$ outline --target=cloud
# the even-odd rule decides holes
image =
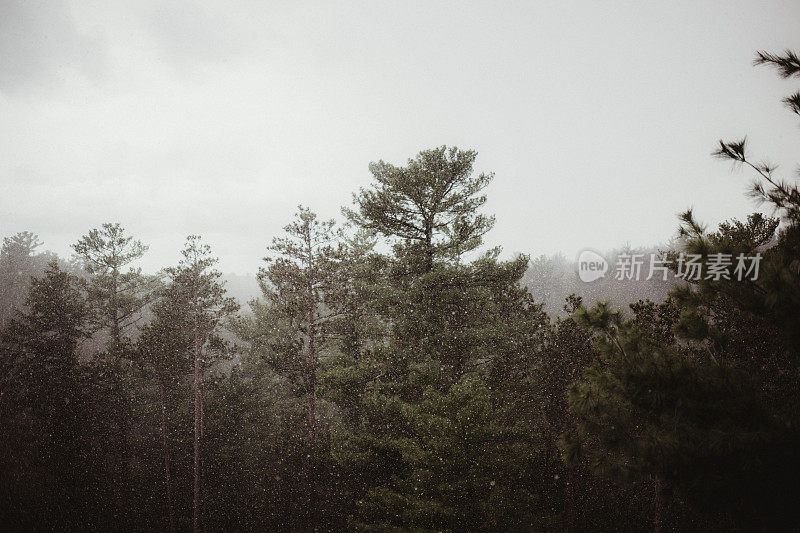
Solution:
[[[219,5],[189,1],[175,1],[171,2],[158,2],[137,8],[140,27],[150,38],[155,47],[156,58],[179,70],[187,70],[208,63],[226,63],[240,58],[248,51],[247,32],[243,32],[235,13],[237,12],[247,20],[246,15],[227,4]]]
[[[0,5],[0,92],[9,95],[18,96],[60,87],[65,77],[76,73],[87,79],[100,79],[105,75],[107,64],[105,40],[100,35],[85,33],[79,30],[69,4],[61,0],[38,2],[18,0],[5,0]]]

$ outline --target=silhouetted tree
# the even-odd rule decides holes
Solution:
[[[170,283],[168,290],[170,295],[182,308],[186,323],[191,324],[193,371],[194,411],[194,450],[193,469],[194,473],[193,490],[193,525],[196,532],[201,530],[201,475],[203,419],[203,408],[202,383],[205,371],[212,353],[225,347],[217,333],[224,320],[237,310],[238,306],[234,300],[225,296],[225,290],[219,280],[222,274],[213,267],[219,260],[212,256],[210,246],[202,243],[199,236],[193,235],[188,237],[178,266],[166,269]]]
[[[93,483],[96,464],[90,453],[88,419],[88,400],[85,396],[84,374],[78,362],[78,345],[86,336],[88,309],[74,277],[62,271],[54,260],[41,279],[32,279],[25,312],[17,312],[0,335],[2,354],[0,361],[0,435],[2,494],[6,528],[76,528],[91,523],[91,517],[82,514],[97,512],[90,508],[87,496]]]

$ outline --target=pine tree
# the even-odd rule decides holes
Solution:
[[[168,416],[170,407],[168,398],[176,380],[189,373],[192,365],[190,356],[193,349],[193,324],[186,310],[191,307],[186,294],[181,287],[174,284],[163,289],[152,309],[154,318],[148,325],[143,328],[136,344],[135,358],[158,385],[161,416],[161,435],[165,477],[165,492],[168,524],[171,531],[175,530],[175,508],[173,494],[170,453],[170,441]]]
[[[78,360],[78,349],[82,340],[86,338],[88,309],[74,277],[60,270],[53,260],[41,279],[32,279],[25,312],[17,312],[0,336],[2,351],[0,371],[0,411],[2,448],[2,497],[4,509],[11,514],[4,519],[5,526],[13,528],[77,528],[90,523],[91,518],[81,514],[89,509],[86,495],[92,484],[95,465],[90,456],[88,417],[88,398],[84,397],[85,377]]]
[[[409,159],[406,167],[400,167],[381,161],[371,163],[369,169],[375,181],[371,188],[363,189],[353,198],[358,209],[344,209],[345,214],[358,226],[376,231],[407,248],[419,249],[421,262],[414,266],[424,272],[430,272],[438,258],[456,258],[480,245],[482,236],[493,227],[494,219],[476,212],[486,201],[486,196],[480,194],[493,178],[491,173],[473,176],[473,165],[478,152],[442,147],[421,152],[413,159]]]
[[[792,450],[800,439],[797,400],[800,353],[800,271],[797,266],[800,255],[800,193],[796,183],[781,178],[776,166],[754,160],[748,150],[746,140],[721,141],[714,155],[755,172],[756,176],[749,194],[757,201],[771,206],[777,218],[755,213],[745,221],[734,220],[721,224],[716,231],[710,232],[698,222],[692,210],[682,213],[680,231],[682,252],[699,256],[704,264],[714,257],[728,257],[733,259],[720,276],[704,276],[674,290],[672,295],[681,310],[674,331],[682,340],[700,348],[714,364],[735,366],[745,371],[758,385],[758,401],[774,424],[765,443],[751,454],[760,460],[761,479],[771,481],[763,491],[754,490],[752,494],[770,494],[770,497],[750,497],[748,506],[741,506],[769,516],[777,524],[791,523],[794,519],[789,511],[797,497],[796,476],[789,474],[797,460]],[[788,51],[783,54],[758,52],[755,63],[774,66],[784,78],[800,77],[800,67],[795,53]],[[747,258],[760,257],[758,268],[741,277],[736,272],[739,256]],[[793,113],[798,114],[800,96],[794,94],[783,100]]]
[[[195,533],[201,530],[201,477],[203,418],[203,378],[212,356],[226,348],[218,333],[224,320],[237,311],[238,307],[234,299],[225,296],[225,290],[219,279],[222,274],[213,267],[219,259],[212,256],[210,246],[202,243],[200,236],[192,235],[187,238],[185,246],[182,252],[183,258],[177,266],[165,269],[170,279],[169,293],[182,308],[185,324],[191,324],[193,372],[194,440],[193,477],[193,525]]]
[[[136,315],[147,302],[147,290],[150,279],[142,275],[140,268],[129,268],[126,272],[124,268],[142,257],[149,247],[125,233],[124,228],[119,224],[104,223],[100,229],[93,229],[73,246],[74,251],[83,262],[85,270],[90,276],[87,288],[89,300],[98,311],[97,328],[108,331],[110,337],[109,350],[114,359],[122,357],[122,346],[125,330],[136,320]]]
[[[492,178],[491,174],[471,177],[475,153],[443,148],[422,153],[402,169],[381,162],[370,166],[377,183],[354,198],[359,210],[345,212],[361,228],[383,234],[394,247],[392,256],[374,256],[368,260],[373,276],[363,291],[387,328],[387,335],[375,339],[352,364],[332,368],[328,378],[359,400],[349,424],[335,435],[334,452],[344,477],[352,480],[351,497],[360,503],[352,514],[352,525],[365,528],[434,529],[495,528],[532,528],[534,521],[531,514],[510,511],[511,507],[532,509],[537,496],[530,490],[534,473],[532,451],[538,446],[515,409],[516,384],[529,368],[544,334],[545,314],[519,282],[527,267],[527,256],[500,262],[496,248],[467,263],[463,255],[479,246],[494,219],[477,213],[486,198],[479,194]],[[478,507],[467,502],[482,501],[491,492],[491,504]],[[475,435],[476,440],[464,448],[466,435]],[[491,463],[496,457],[510,457],[506,463]],[[497,474],[497,480],[486,476],[484,470]]]
[[[573,421],[568,408],[566,388],[579,378],[584,370],[597,355],[590,342],[591,333],[577,324],[571,316],[557,319],[553,324],[542,324],[542,342],[529,364],[520,367],[523,372],[511,379],[513,396],[519,398],[513,411],[530,426],[530,431],[538,433],[542,437],[541,483],[546,501],[542,503],[556,509],[562,506],[561,518],[564,530],[574,531],[578,523],[578,516],[581,510],[590,512],[594,510],[585,503],[576,507],[578,481],[584,486],[589,482],[581,471],[576,472],[575,466],[561,462],[558,445],[561,434],[571,426]],[[563,308],[570,315],[582,305],[582,299],[573,294],[567,297]]]
[[[6,323],[12,316],[15,309],[21,309],[26,299],[31,277],[40,277],[50,261],[54,259],[53,254],[36,252],[42,244],[37,235],[30,232],[21,232],[3,239],[2,249],[0,249],[0,328],[4,327]]]
[[[363,483],[365,493],[359,496],[350,525],[356,530],[453,531],[500,531],[533,530],[545,526],[537,514],[538,495],[530,489],[535,486],[534,472],[530,467],[537,447],[524,424],[507,422],[513,417],[510,406],[503,404],[481,379],[466,378],[444,392],[427,387],[418,401],[405,402],[374,387],[366,397],[366,426],[375,430],[350,434],[336,449],[337,458],[346,467],[345,474]]]
[[[142,257],[147,250],[147,246],[127,235],[120,224],[104,223],[101,228],[92,229],[72,247],[88,275],[85,288],[92,313],[94,331],[108,335],[106,350],[101,355],[102,363],[112,378],[111,388],[114,395],[113,422],[115,428],[108,429],[113,435],[113,449],[109,451],[115,459],[115,472],[110,484],[115,495],[116,505],[119,511],[126,514],[129,520],[134,520],[129,505],[131,497],[130,474],[132,455],[130,439],[131,411],[131,343],[126,333],[138,318],[138,314],[148,301],[151,279],[141,274],[140,268],[124,268]]]
[[[306,411],[307,451],[306,480],[308,484],[306,497],[309,520],[315,521],[318,488],[316,472],[319,459],[316,451],[318,432],[317,423],[318,373],[321,355],[331,335],[331,322],[342,314],[341,298],[337,298],[341,280],[339,265],[342,254],[341,233],[335,229],[334,220],[320,221],[315,213],[300,206],[293,222],[285,227],[285,236],[274,238],[265,259],[266,265],[259,270],[258,278],[267,306],[256,307],[261,323],[256,325],[256,331],[272,333],[272,339],[265,343],[257,343],[256,348],[276,372],[288,378],[294,383],[298,397],[304,400]]]
[[[564,434],[562,445],[567,462],[575,464],[583,457],[596,473],[624,482],[650,482],[653,492],[653,521],[655,530],[660,532],[664,519],[665,491],[676,491],[685,499],[707,508],[730,509],[748,483],[755,483],[759,476],[753,472],[764,456],[764,445],[770,426],[749,380],[734,368],[705,360],[692,353],[658,341],[657,330],[643,329],[602,303],[591,309],[579,308],[575,314],[577,322],[596,332],[595,346],[600,356],[569,389],[569,405],[575,420],[575,429]]]
[[[748,152],[745,139],[737,141],[720,141],[714,156],[748,168],[757,174],[749,193],[757,201],[772,206],[783,224],[778,230],[778,221],[756,214],[737,227],[723,226],[717,234],[707,235],[704,227],[695,218],[691,209],[681,215],[681,235],[684,239],[684,251],[707,258],[710,254],[753,255],[758,252],[763,255],[757,279],[750,278],[743,283],[735,280],[734,271],[735,265],[731,265],[723,279],[704,280],[692,288],[693,297],[708,300],[717,295],[725,298],[744,311],[757,316],[768,317],[779,329],[796,354],[800,353],[800,313],[796,312],[800,304],[800,270],[797,265],[800,254],[800,191],[797,184],[778,177],[777,166],[766,163],[754,161]],[[795,53],[788,51],[783,55],[758,52],[755,63],[775,66],[783,78],[800,77],[800,67]],[[800,110],[800,93],[796,93],[783,100],[796,115]],[[691,299],[685,290],[681,295],[688,305]]]

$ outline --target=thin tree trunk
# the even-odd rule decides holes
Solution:
[[[109,352],[114,375],[116,393],[121,395],[121,408],[116,412],[117,430],[117,448],[114,452],[117,458],[115,462],[115,471],[114,489],[117,511],[121,512],[129,507],[129,502],[125,502],[129,496],[128,490],[131,467],[128,433],[129,432],[130,408],[128,393],[123,374],[125,371],[120,351],[121,339],[121,331],[118,308],[118,286],[117,282],[118,274],[115,268],[112,272],[111,303],[110,316],[111,322],[110,326],[111,344]]]
[[[433,231],[432,222],[426,223],[425,234],[425,249],[426,259],[425,272],[430,273],[433,269],[434,252],[432,243],[433,237]]]
[[[308,366],[309,364],[309,389],[307,411],[308,409],[308,432],[309,446],[313,448],[316,430],[315,411],[316,368],[316,361],[314,336],[312,331],[309,341]]]
[[[194,425],[194,457],[193,466],[194,468],[193,529],[195,533],[201,532],[200,523],[200,460],[201,438],[201,402],[202,402],[200,385],[201,375],[199,325],[195,316],[194,327]]]
[[[162,416],[162,433],[163,449],[165,470],[166,494],[168,510],[169,526],[170,531],[175,531],[174,512],[171,484],[170,459],[169,453],[168,438],[166,390],[162,380],[160,383],[161,402]]]
[[[121,331],[119,315],[118,294],[118,285],[117,281],[118,277],[118,273],[116,269],[113,269],[112,274],[111,314],[112,323],[111,328],[112,341],[114,345],[114,353],[118,358],[118,349],[121,339]]]
[[[127,508],[126,501],[128,495],[126,490],[128,482],[128,427],[129,405],[126,388],[121,374],[122,370],[119,358],[113,357],[110,362],[112,373],[113,392],[117,395],[119,402],[115,407],[115,411],[112,415],[116,424],[111,453],[113,457],[113,488],[116,510],[120,515],[126,515]]]
[[[316,393],[316,362],[314,320],[313,309],[309,312],[309,332],[308,357],[307,362],[309,366],[309,387],[307,408],[308,422],[308,472],[307,476],[308,480],[308,492],[307,496],[309,525],[309,530],[313,530],[315,526],[316,487],[315,478],[316,455],[314,450],[316,433],[315,397]]]
[[[200,499],[201,517],[201,521],[203,524],[207,524],[207,499],[206,464],[204,454],[201,453],[200,463],[201,467],[201,494]],[[205,442],[204,423],[205,419],[204,404],[204,399],[202,385],[204,378],[204,369],[201,368],[201,386],[200,407],[200,432],[201,442]]]
[[[660,533],[662,530],[662,513],[663,509],[662,488],[662,483],[659,476],[654,476],[654,516],[653,520],[654,526],[654,533]]]

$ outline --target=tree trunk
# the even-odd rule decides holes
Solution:
[[[127,512],[129,508],[128,496],[129,476],[129,451],[128,434],[130,411],[127,387],[121,374],[123,372],[120,360],[115,355],[108,363],[113,371],[111,377],[113,389],[112,393],[118,402],[112,415],[115,422],[115,433],[112,438],[113,476],[112,481],[116,512],[128,519]]]
[[[434,253],[432,241],[433,239],[433,222],[431,221],[430,223],[426,223],[425,234],[425,248],[426,259],[425,272],[430,273],[433,269]]]
[[[194,333],[195,338],[194,341],[194,458],[193,465],[194,469],[193,528],[195,533],[201,532],[200,523],[200,461],[201,439],[201,390],[200,386],[201,374],[199,325],[195,316]]]
[[[309,338],[307,363],[309,367],[308,373],[309,385],[307,409],[308,423],[308,461],[307,466],[308,492],[307,497],[309,524],[309,530],[313,530],[314,527],[316,499],[316,490],[315,475],[316,455],[314,450],[316,433],[315,397],[316,393],[316,362],[314,320],[313,309],[309,312]]]
[[[206,470],[206,464],[204,455],[201,448],[200,466],[201,470],[201,482],[200,509],[201,523],[207,524],[207,505],[206,497],[207,493]],[[200,410],[200,433],[201,443],[205,441],[204,424],[205,419],[204,404],[204,400],[202,384],[204,380],[204,369],[201,368],[201,381]]]
[[[654,476],[654,516],[653,520],[654,526],[654,533],[661,533],[662,529],[662,513],[663,509],[662,488],[662,483],[659,476]]]
[[[111,274],[112,279],[111,294],[111,308],[109,312],[111,320],[111,335],[114,348],[114,355],[118,357],[118,349],[121,339],[121,331],[119,315],[118,292],[118,279],[119,275],[117,269],[113,268]]]
[[[117,511],[121,512],[126,508],[128,475],[129,462],[128,438],[129,404],[123,375],[124,369],[119,351],[121,336],[118,317],[118,305],[117,274],[116,270],[112,270],[112,280],[109,315],[111,343],[107,348],[110,359],[109,363],[113,370],[113,385],[116,393],[120,395],[120,407],[116,413],[116,426],[117,433],[114,454],[116,458],[114,462],[114,494]]]
[[[160,383],[161,402],[162,416],[162,432],[163,450],[165,470],[166,494],[168,510],[169,526],[170,531],[175,531],[174,510],[172,498],[171,482],[170,463],[168,436],[166,394],[166,390],[163,380]]]
[[[316,360],[314,336],[312,330],[312,334],[309,339],[309,350],[307,363],[309,366],[309,373],[308,377],[309,381],[308,403],[307,407],[308,415],[308,434],[309,446],[313,448],[315,437],[316,424],[315,415],[315,400],[316,378]]]

